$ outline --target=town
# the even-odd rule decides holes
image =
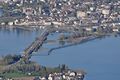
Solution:
[[[27,28],[32,28],[43,29],[43,33],[41,33],[41,35],[35,39],[35,41],[26,48],[24,49],[23,54],[19,56],[17,55],[9,55],[2,58],[2,60],[0,57],[0,80],[78,80],[83,80],[86,73],[83,71],[66,69],[66,65],[62,65],[62,67],[58,67],[57,70],[52,69],[46,70],[46,67],[42,67],[36,63],[29,60],[32,56],[33,53],[38,51],[40,49],[47,39],[47,36],[51,34],[51,33],[55,33],[57,32],[61,33],[63,32],[72,33],[72,35],[70,34],[67,36],[63,34],[59,37],[58,41],[64,43],[60,46],[55,48],[53,48],[48,52],[48,56],[53,50],[68,46],[74,45],[98,38],[100,38],[104,36],[113,35],[117,36],[120,32],[120,1],[118,0],[0,0],[0,27],[4,28],[7,27],[14,28],[18,27]],[[7,73],[11,74],[12,75],[17,74],[18,78],[14,77],[10,78]],[[70,43],[67,45],[63,45],[65,43]],[[28,77],[23,77],[19,76],[22,74],[22,76],[26,76]],[[37,76],[33,77],[35,76],[33,75],[39,75]],[[40,74],[45,74],[43,75]],[[7,79],[6,78],[8,75]]]
[[[21,25],[30,26],[30,25],[37,26],[44,26],[51,25],[52,22],[57,27],[68,25],[73,26],[87,27],[86,31],[87,30],[91,30],[91,28],[106,27],[112,27],[115,29],[112,31],[118,31],[117,27],[119,27],[120,23],[120,11],[119,13],[120,7],[120,1],[118,0],[97,0],[4,0],[0,0],[0,19],[1,17],[0,25],[16,25],[23,26]]]

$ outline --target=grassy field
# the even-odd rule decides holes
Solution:
[[[29,75],[19,72],[21,73],[15,72],[11,73],[13,72],[8,73],[0,74],[0,76],[9,77],[7,78],[16,77],[24,77]]]

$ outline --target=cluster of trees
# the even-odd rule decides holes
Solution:
[[[63,72],[68,70],[68,68],[65,64],[61,65],[58,66],[53,68],[49,67],[41,66],[38,64],[34,62],[30,62],[29,64],[16,64],[15,66],[7,67],[9,68],[5,67],[7,68],[3,71],[2,72],[3,76],[4,74],[8,74],[11,73],[9,74],[13,73],[17,73],[15,74],[20,73],[21,73],[25,75],[28,75],[26,74],[31,73],[31,76],[47,76],[47,74],[58,72]]]
[[[2,56],[2,57],[0,61],[0,65],[9,65],[18,61],[19,59],[20,61],[21,56],[19,55],[14,55],[8,54],[10,55]]]
[[[5,67],[7,68],[3,71],[8,73],[11,72],[20,72],[27,73],[32,72],[36,72],[40,70],[40,65],[36,64],[38,63],[31,62],[28,64],[24,64],[18,63],[14,65],[10,65],[10,67]]]
[[[21,72],[25,74],[30,73],[34,73],[32,74],[36,76],[36,75],[40,76],[38,75],[44,76],[50,73],[58,72],[62,72],[68,70],[68,68],[65,64],[61,65],[60,65],[57,67],[53,68],[42,66],[40,66],[40,65],[36,63],[31,61],[27,64],[23,63],[20,62],[14,65],[13,63],[14,63],[19,60],[20,60],[21,56],[19,55],[9,55],[11,54],[4,56],[0,59],[0,67],[2,65],[5,67],[0,69],[3,69],[1,70],[0,71],[1,74],[5,74],[8,73],[6,74],[11,73],[17,73]]]
[[[46,76],[48,74],[58,72],[56,73],[64,72],[69,70],[68,66],[64,64],[60,65],[56,67],[52,68],[51,67],[47,67],[43,66],[40,70],[40,75],[42,76]]]

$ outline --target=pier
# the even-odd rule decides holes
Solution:
[[[45,28],[39,37],[36,38],[35,41],[32,42],[28,47],[24,49],[22,56],[22,58],[21,59],[25,61],[23,62],[28,62],[31,57],[33,53],[33,52],[37,52],[42,46],[45,41],[47,40],[47,36],[51,33],[53,33],[57,31],[64,32],[74,32],[70,29],[64,28],[57,28],[49,26]]]
[[[29,60],[31,58],[31,54],[34,52],[35,52],[39,49],[40,49],[43,43],[47,38],[48,34],[49,36],[49,31],[47,27],[41,34],[40,36],[36,38],[36,40],[29,45],[23,52],[22,58],[24,58],[24,60]]]
[[[35,55],[33,53],[38,51],[46,41],[47,40],[47,36],[52,33],[55,33],[56,31],[60,32],[64,32],[73,33],[73,35],[70,35],[68,39],[71,41],[72,41],[72,43],[67,45],[62,46],[55,48],[54,48],[49,51],[48,50],[48,55],[54,50],[66,47],[78,44],[82,42],[92,40],[90,39],[94,39],[98,36],[86,35],[88,36],[81,36],[81,32],[79,32],[75,30],[74,31],[74,27],[61,27],[57,28],[52,26],[47,26],[40,35],[40,36],[35,39],[36,40],[32,42],[28,47],[24,49],[21,60],[25,61],[23,62],[28,62],[32,55]],[[79,38],[81,39],[76,39]]]

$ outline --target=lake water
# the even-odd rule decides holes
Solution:
[[[120,80],[120,37],[108,37],[106,38],[101,40],[97,39],[86,43],[70,47],[57,50],[53,51],[51,55],[47,56],[33,56],[31,60],[36,61],[42,65],[50,66],[52,67],[57,66],[60,64],[65,64],[69,66],[70,68],[75,69],[82,69],[86,71],[87,73],[85,80]],[[40,33],[40,31],[26,31],[18,29],[0,29],[0,56],[11,53],[11,54],[14,53],[20,54],[24,48],[28,46]]]

